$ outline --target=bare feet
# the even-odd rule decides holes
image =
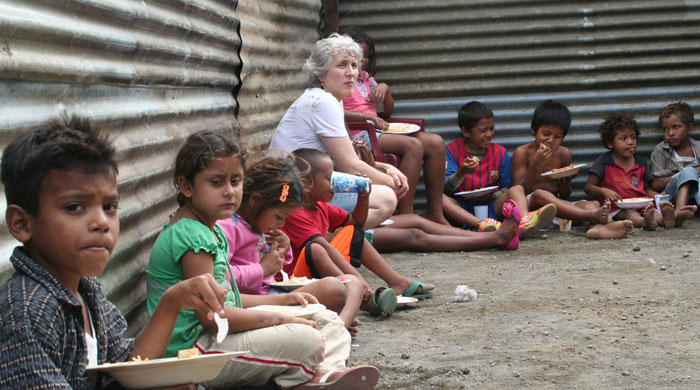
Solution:
[[[681,209],[675,211],[675,226],[678,227],[682,226],[683,222],[688,219],[693,218],[696,212],[698,207],[695,205],[688,205],[681,207]]]
[[[606,224],[611,221],[609,217],[611,206],[611,202],[606,200],[602,206],[598,209],[593,211],[592,218],[591,216],[590,222],[597,224],[602,224],[602,225]]]
[[[347,329],[351,336],[351,338],[355,338],[359,333],[359,327],[361,324],[360,322],[356,317],[347,328]]]
[[[427,219],[440,224],[448,226],[452,226],[448,220],[445,217],[443,213],[441,213],[437,215],[428,214],[424,217]]]
[[[643,227],[651,231],[655,231],[658,227],[658,223],[656,220],[656,215],[657,211],[653,203],[650,202],[642,211],[643,217]]]
[[[519,222],[512,215],[505,218],[503,222],[501,223],[499,228],[494,232],[499,238],[498,243],[493,247],[498,247],[504,249],[509,245],[518,232]]]
[[[669,202],[659,202],[659,206],[661,210],[662,219],[664,226],[668,229],[674,228],[676,225],[676,217],[675,208],[673,204]]]
[[[596,225],[589,229],[586,234],[586,237],[590,239],[617,239],[626,237],[627,235],[631,233],[634,227],[632,221],[628,220],[623,220],[609,223],[604,225]]]

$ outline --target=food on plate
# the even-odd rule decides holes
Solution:
[[[567,166],[559,168],[555,168],[550,171],[554,173],[564,171],[572,169],[574,169],[574,167],[573,163]]]
[[[312,282],[313,280],[306,277],[301,277],[291,276],[288,281],[281,281],[276,283],[276,284],[281,285],[293,285],[308,284]]]
[[[651,199],[649,198],[626,198],[624,199],[623,199],[619,202],[626,203],[630,203],[647,202],[651,202]]]
[[[178,359],[186,359],[199,356],[199,352],[197,348],[193,348],[191,349],[187,349],[179,350],[177,356]]]
[[[131,362],[134,363],[149,363],[149,359],[147,358],[142,359],[139,354],[135,357],[133,357]]]
[[[410,132],[414,130],[414,128],[411,124],[401,123],[391,123],[387,129],[386,132],[391,133],[403,133]]]

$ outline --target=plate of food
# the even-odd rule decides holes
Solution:
[[[552,170],[541,174],[541,176],[548,176],[552,178],[552,179],[556,179],[575,175],[579,172],[580,168],[587,164],[571,164],[564,167],[552,169]]]
[[[616,204],[620,209],[640,209],[646,207],[649,203],[654,201],[654,198],[626,198],[619,201],[617,201]]]
[[[107,363],[96,366],[87,366],[87,372],[103,372],[109,374],[123,386],[130,389],[144,389],[160,387],[165,387],[188,383],[201,383],[215,378],[230,359],[249,353],[245,351],[220,353],[201,355],[195,350],[180,350],[179,357],[156,359],[144,359],[136,358],[132,361],[116,363]]]
[[[286,291],[292,291],[299,288],[319,280],[312,278],[291,276],[287,281],[280,281],[273,284],[273,285],[278,287]]]
[[[488,186],[490,187],[485,187],[480,189],[469,191],[465,191],[456,193],[453,195],[461,196],[461,197],[466,199],[479,197],[495,191],[498,189],[498,186]]]
[[[389,127],[385,130],[383,130],[384,133],[401,134],[411,134],[420,131],[420,126],[414,124],[406,123],[389,123]]]
[[[292,306],[276,305],[262,305],[248,308],[248,310],[257,310],[274,311],[282,313],[286,315],[294,317],[307,318],[314,314],[323,310],[326,308],[323,304],[309,304],[305,306],[299,305]]]
[[[413,297],[405,297],[401,295],[397,295],[397,307],[402,307],[418,302],[418,299]]]

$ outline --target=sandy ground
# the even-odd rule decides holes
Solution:
[[[379,368],[381,375],[378,389],[619,389],[700,389],[700,272],[697,241],[700,234],[700,219],[695,219],[679,229],[650,232],[636,229],[630,237],[622,240],[594,241],[586,239],[582,229],[566,233],[551,230],[525,242],[515,252],[489,251],[421,254],[404,252],[384,256],[402,274],[437,284],[435,297],[398,311],[393,317],[382,319],[361,315],[361,333],[354,341],[351,364],[373,364]],[[455,286],[468,285],[480,294],[474,302],[454,303]],[[361,269],[371,286],[379,286],[381,280]]]

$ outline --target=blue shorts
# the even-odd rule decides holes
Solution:
[[[350,213],[354,210],[357,204],[357,193],[335,193],[333,198],[330,203],[331,204],[344,210]]]
[[[698,185],[699,175],[696,169],[692,167],[685,167],[684,169],[672,176],[671,180],[667,185],[664,190],[675,202],[679,188],[684,184],[690,182],[690,190],[688,202],[694,199],[696,204],[700,205],[700,194],[698,191]]]

